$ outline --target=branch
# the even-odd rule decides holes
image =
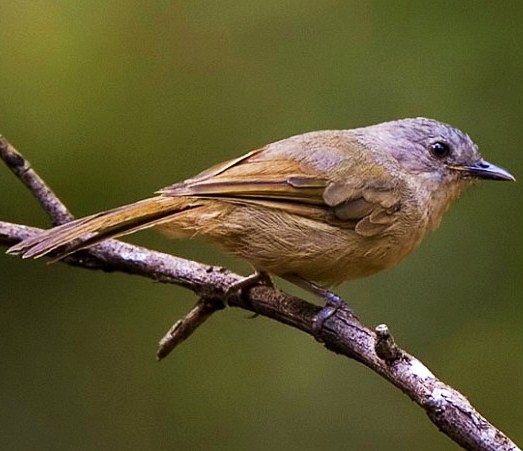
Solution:
[[[186,339],[215,312],[225,307],[221,300],[200,298],[194,307],[183,319],[177,320],[160,341],[157,353],[158,360],[165,358],[176,346]]]
[[[206,265],[114,240],[108,240],[92,248],[77,252],[60,261],[65,264],[110,272],[117,271],[149,278],[160,282],[174,284],[190,289],[201,298],[184,319],[175,323],[161,342],[157,357],[162,358],[179,343],[190,336],[210,315],[223,308],[226,300],[229,306],[245,309],[256,314],[265,316],[314,336],[313,321],[321,308],[298,298],[285,294],[265,285],[255,286],[247,292],[237,296],[225,296],[229,287],[243,278],[224,269]],[[438,379],[419,360],[398,348],[386,326],[381,324],[374,332],[366,327],[346,311],[340,310],[324,322],[321,332],[321,338],[326,348],[360,362],[400,389],[421,407],[437,427],[462,447],[472,450],[518,450],[517,446],[505,435],[478,413],[463,395]],[[0,156],[12,170],[34,194],[56,223],[72,218],[66,208],[31,168],[28,162],[0,136]],[[0,244],[11,246],[42,231],[36,228],[0,221]]]
[[[0,157],[11,170],[22,182],[26,186],[39,202],[43,209],[49,216],[53,225],[59,225],[71,221],[73,217],[67,208],[32,168],[29,162],[0,134]]]

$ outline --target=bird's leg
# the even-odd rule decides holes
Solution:
[[[274,288],[273,283],[268,273],[259,270],[255,268],[255,272],[252,274],[229,286],[225,294],[225,299],[236,294],[240,294],[245,290],[254,286],[259,285],[265,285],[269,287]]]
[[[326,304],[313,318],[312,330],[314,335],[317,339],[325,321],[335,314],[338,310],[342,309],[353,315],[352,309],[336,294],[314,283],[293,274],[283,276],[284,279],[309,292],[326,300]]]

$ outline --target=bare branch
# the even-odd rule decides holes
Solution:
[[[215,312],[224,308],[223,300],[215,299],[210,299],[200,298],[196,305],[184,318],[177,320],[160,341],[157,355],[158,360],[165,358],[175,347],[186,339]]]
[[[365,326],[349,313],[341,309],[326,320],[321,330],[321,339],[327,349],[354,359],[363,364],[399,388],[425,410],[430,419],[439,429],[464,448],[472,450],[519,450],[512,441],[477,412],[464,396],[438,379],[417,359],[398,348],[386,327],[380,326],[376,333]],[[224,303],[228,287],[237,283],[243,278],[222,268],[212,267],[114,240],[108,240],[92,248],[74,253],[61,261],[66,264],[109,272],[118,271],[145,277],[161,282],[182,286],[195,292],[201,299],[193,309],[182,321],[175,324],[160,344],[159,358],[163,357],[188,336]],[[227,304],[262,315],[316,336],[312,321],[322,308],[281,292],[269,286],[260,285],[252,288],[240,296],[227,297]],[[19,153],[13,151],[5,139],[0,139],[0,156],[31,190],[54,219],[62,222],[71,217],[66,209]],[[0,221],[0,244],[12,245],[41,231],[39,229]]]
[[[403,351],[396,349],[401,357],[391,361],[381,359],[374,351],[379,339],[374,332],[362,325],[358,320],[342,310],[325,322],[321,337],[327,349],[354,359],[376,372],[399,388],[423,408],[436,426],[464,448],[474,450],[517,450],[517,446],[476,411],[464,396],[435,377],[420,361]],[[224,300],[227,288],[243,278],[220,268],[212,267],[114,240],[109,240],[89,250],[76,253],[66,258],[64,263],[91,269],[100,269],[107,272],[118,271],[142,276],[165,283],[170,283],[186,287],[205,298]],[[313,336],[313,320],[321,308],[263,285],[251,289],[247,294],[228,299],[229,304],[273,319],[301,330]],[[4,222],[0,222],[0,244],[11,245],[40,231],[39,229]],[[194,331],[195,325],[176,336],[177,343]],[[196,326],[201,324],[206,317],[201,317]]]
[[[32,193],[39,202],[43,209],[50,216],[53,225],[60,225],[73,219],[73,217],[66,207],[33,169],[28,161],[8,142],[4,136],[0,135],[0,156],[8,167],[22,182]]]

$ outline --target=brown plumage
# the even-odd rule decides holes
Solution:
[[[432,120],[419,118],[400,120],[352,130],[310,132],[274,143],[235,159],[215,166],[190,179],[160,190],[155,197],[83,218],[47,231],[14,246],[8,251],[27,257],[39,257],[57,250],[59,258],[108,238],[121,236],[154,226],[173,238],[201,238],[217,243],[222,249],[248,260],[257,270],[289,278],[295,277],[324,284],[331,284],[369,275],[392,266],[415,249],[427,232],[437,227],[448,207],[474,179],[514,180],[512,176],[502,169],[485,162],[468,136],[450,126]]]

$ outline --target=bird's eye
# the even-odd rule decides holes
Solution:
[[[430,145],[430,151],[435,158],[442,159],[447,157],[450,153],[450,147],[447,143],[438,141],[439,142],[435,142]]]

